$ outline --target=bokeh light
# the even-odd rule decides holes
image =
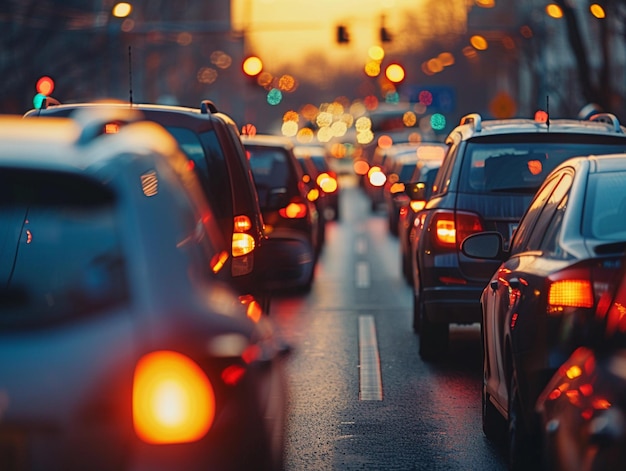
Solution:
[[[470,44],[477,50],[481,50],[479,51],[486,50],[488,47],[488,43],[486,39],[482,36],[480,35],[473,35],[470,39]]]
[[[599,19],[604,19],[606,16],[605,12],[602,6],[596,3],[595,3],[589,6],[591,14],[595,17]]]
[[[385,75],[390,81],[394,83],[398,83],[404,80],[405,76],[405,70],[401,65],[396,63],[391,63],[385,70]]]
[[[281,132],[284,136],[291,137],[295,137],[298,132],[298,123],[295,121],[284,121],[281,128]]]
[[[210,84],[215,82],[218,76],[217,70],[207,67],[203,67],[197,71],[197,80],[199,83]]]
[[[446,125],[446,121],[445,116],[440,113],[436,113],[431,116],[430,120],[430,124],[433,130],[440,131],[444,129]]]
[[[385,55],[385,53],[383,48],[379,46],[373,46],[368,49],[368,57],[374,61],[378,61],[378,62],[382,61]]]
[[[250,56],[245,59],[242,65],[243,70],[246,75],[252,76],[256,76],[260,74],[263,68],[263,64],[260,58],[256,56]]]
[[[120,2],[115,5],[112,10],[112,14],[114,17],[121,18],[127,17],[132,11],[132,6],[130,3],[124,2]]]
[[[267,101],[269,105],[275,106],[281,103],[283,96],[281,91],[275,88],[273,88],[268,92],[267,97]]]
[[[366,75],[370,77],[377,77],[380,73],[380,63],[376,61],[368,61],[365,66],[364,69]]]
[[[545,8],[546,14],[552,18],[558,19],[563,17],[563,12],[560,6],[556,4],[552,3],[553,4],[548,4]]]

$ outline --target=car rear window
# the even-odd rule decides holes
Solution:
[[[298,177],[293,172],[289,156],[284,149],[263,146],[245,145],[250,157],[249,160],[260,202],[263,207],[270,194],[274,193],[278,190],[285,193],[289,196],[293,196],[299,194],[298,186]]]
[[[524,193],[531,194],[536,191],[549,173],[558,165],[569,158],[576,156],[594,154],[620,153],[626,151],[626,138],[616,139],[610,136],[595,136],[575,134],[532,134],[516,135],[517,142],[505,142],[501,140],[484,140],[476,139],[468,142],[459,183],[459,191],[466,193]]]
[[[46,172],[3,169],[0,173],[0,310],[0,329],[27,326],[37,326],[71,317],[82,316],[123,304],[129,299],[125,263],[118,234],[115,197],[110,190],[90,180],[74,175]]]

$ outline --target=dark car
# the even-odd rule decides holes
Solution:
[[[383,195],[388,221],[389,232],[394,236],[398,236],[398,228],[400,211],[409,205],[409,198],[405,191],[405,184],[419,181],[421,172],[426,173],[425,165],[438,167],[443,159],[447,145],[440,143],[423,142],[403,149],[392,156],[388,171],[387,180],[383,188]]]
[[[459,125],[446,137],[449,148],[435,181],[432,196],[421,214],[423,219],[417,229],[412,246],[414,303],[413,316],[414,329],[420,332],[420,356],[427,361],[436,359],[447,350],[450,324],[480,323],[481,315],[479,300],[484,287],[498,267],[496,262],[468,258],[461,253],[460,245],[464,238],[473,233],[485,231],[496,231],[502,235],[504,247],[507,247],[520,219],[535,193],[549,172],[566,159],[578,155],[615,153],[626,151],[626,128],[622,127],[615,116],[607,114],[593,116],[590,120],[551,119],[538,121],[527,119],[484,120],[476,113],[464,117]]]
[[[557,370],[539,397],[536,407],[540,420],[540,428],[542,439],[542,460],[544,469],[570,471],[609,471],[623,468],[626,458],[626,328],[624,320],[626,301],[626,279],[623,270],[621,276],[616,277],[616,291],[607,297],[609,301],[597,307],[592,328],[587,329],[583,342]]]
[[[306,291],[311,288],[318,256],[322,248],[324,224],[312,199],[308,195],[313,188],[304,181],[302,169],[293,151],[293,143],[286,138],[270,135],[247,136],[242,138],[250,163],[269,240],[283,241],[283,251],[272,260],[268,268],[272,273],[272,278],[280,280],[273,283],[274,290],[302,289]]]
[[[251,296],[238,295],[218,279],[231,255],[199,182],[173,137],[155,122],[131,122],[113,136],[93,131],[105,127],[109,120],[53,118],[39,120],[0,116],[0,313],[0,470],[98,471],[282,469],[282,439],[286,413],[286,392],[283,360],[279,355],[273,325]]]
[[[510,458],[513,469],[529,469],[532,457],[537,458],[539,429],[534,411],[537,398],[557,369],[583,341],[585,331],[619,271],[626,246],[626,154],[572,158],[558,166],[545,180],[521,220],[509,248],[500,232],[492,231],[471,235],[462,242],[464,256],[496,259],[501,263],[484,288],[480,301],[482,307],[483,373],[483,430],[488,437],[499,438],[501,418],[508,420]]]
[[[77,110],[106,108],[121,109],[132,109],[142,114],[143,119],[156,122],[164,127],[174,136],[189,160],[190,166],[198,176],[206,196],[212,207],[225,240],[233,241],[226,271],[230,273],[234,287],[243,293],[251,293],[259,299],[268,311],[270,296],[264,286],[264,269],[259,262],[259,252],[270,248],[264,247],[266,239],[263,230],[263,222],[253,180],[236,124],[229,116],[218,111],[212,102],[204,100],[199,108],[145,104],[111,103],[85,103],[52,105],[29,111],[25,117],[69,117]]]
[[[321,145],[303,145],[302,144],[294,146],[294,153],[301,164],[304,173],[312,179],[319,191],[319,211],[324,220],[336,221],[340,218],[339,203],[339,195],[340,191],[338,178],[336,172],[330,168],[330,157],[325,147]]]
[[[434,182],[438,171],[441,165],[441,160],[437,159],[428,159],[417,165],[409,183],[405,185],[404,193],[406,196],[405,203],[401,205],[398,216],[398,230],[397,228],[399,242],[402,273],[405,280],[409,286],[413,286],[413,259],[411,255],[411,246],[415,237],[416,230],[416,225],[420,225],[423,221],[419,218],[419,214],[426,204],[431,195]]]

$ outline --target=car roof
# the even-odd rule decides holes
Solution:
[[[229,116],[219,111],[215,104],[209,100],[202,100],[199,108],[176,105],[155,104],[147,103],[132,103],[115,100],[103,100],[101,101],[70,103],[64,103],[52,102],[39,109],[32,109],[25,113],[25,117],[35,117],[41,115],[57,115],[59,114],[68,115],[76,111],[87,108],[98,108],[103,107],[112,108],[129,109],[141,111],[184,115],[195,118],[209,119],[212,117],[217,117],[231,123],[235,123]]]
[[[589,162],[589,173],[607,173],[621,171],[626,171],[626,153],[621,153],[619,154],[591,155],[574,157],[565,161],[555,168],[554,172],[560,168],[569,166],[572,167],[576,167],[585,162]]]
[[[614,115],[604,113],[592,116],[589,120],[567,119],[550,119],[545,122],[531,119],[519,118],[492,120],[483,120],[479,114],[473,113],[465,116],[461,119],[460,124],[449,134],[460,133],[463,141],[473,137],[506,134],[535,133],[576,133],[599,134],[609,134],[626,137],[626,127],[622,126]]]
[[[173,137],[158,124],[147,121],[138,121],[129,125],[132,129],[132,133],[119,131],[115,139],[97,140],[91,126],[98,121],[103,124],[107,121],[104,117],[100,122],[93,116],[86,119],[94,120],[90,123],[82,123],[68,118],[52,117],[45,120],[25,119],[17,115],[1,115],[0,120],[0,159],[4,165],[39,168],[45,170],[81,171],[100,160],[104,161],[126,152],[151,152],[157,154],[177,152],[177,144]]]

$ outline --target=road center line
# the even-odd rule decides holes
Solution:
[[[356,288],[368,288],[370,285],[370,276],[369,263],[365,261],[360,261],[355,264],[356,275],[355,273],[356,279]]]
[[[380,401],[383,399],[379,352],[378,350],[376,332],[374,317],[370,315],[359,316],[359,367],[360,371],[359,392],[359,400],[364,401]]]
[[[367,240],[365,237],[361,236],[356,239],[355,244],[355,250],[356,254],[360,255],[364,255],[367,251]]]

